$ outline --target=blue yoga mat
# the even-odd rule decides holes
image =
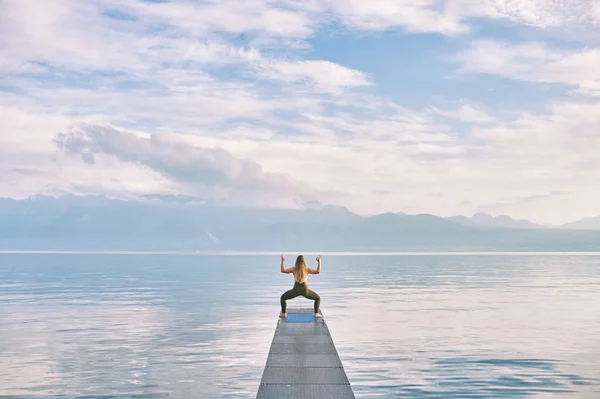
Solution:
[[[300,313],[288,313],[287,316],[284,320],[289,323],[302,323],[315,322],[316,320],[313,313],[309,313],[304,312]]]

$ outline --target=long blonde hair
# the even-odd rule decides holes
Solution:
[[[296,260],[295,265],[294,271],[294,275],[296,278],[296,280],[303,281],[307,278],[308,272],[306,263],[304,258],[303,255],[299,255]]]

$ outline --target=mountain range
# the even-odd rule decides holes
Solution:
[[[0,249],[47,250],[188,250],[324,251],[600,251],[600,218],[589,218],[561,226],[547,227],[524,220],[515,220],[507,216],[495,216],[479,213],[472,217],[456,216],[445,218],[429,214],[409,215],[402,213],[387,213],[366,217],[355,214],[343,207],[311,203],[301,210],[262,208],[237,208],[195,203],[193,198],[174,196],[151,196],[134,201],[115,200],[100,196],[83,196],[65,195],[60,197],[36,196],[24,200],[0,199]]]
[[[470,218],[460,215],[447,218],[447,219],[466,226],[479,227],[511,228],[524,229],[529,229],[544,228],[547,226],[540,225],[524,219],[518,220],[513,219],[506,215],[500,215],[495,217],[485,213],[476,213]]]

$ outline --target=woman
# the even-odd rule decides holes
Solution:
[[[308,299],[314,300],[314,317],[318,318],[323,316],[318,313],[320,304],[320,296],[308,288],[306,281],[308,274],[320,274],[321,268],[321,258],[319,255],[316,259],[318,263],[316,270],[308,268],[302,255],[298,256],[296,260],[295,266],[287,269],[284,268],[284,264],[285,258],[282,253],[281,258],[281,273],[291,273],[294,275],[295,283],[293,289],[286,292],[281,296],[281,312],[280,317],[286,317],[286,301],[294,298],[298,296],[302,296]]]

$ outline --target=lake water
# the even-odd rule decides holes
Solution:
[[[0,254],[0,397],[23,398],[41,397],[232,398],[255,398],[279,313],[279,295],[293,285],[292,276],[279,273],[278,256]],[[416,256],[324,256],[322,275],[309,277],[309,287],[321,294],[323,312],[357,398],[600,398],[600,256],[502,256],[496,255]],[[312,306],[312,302],[295,298],[289,306]],[[287,263],[291,266],[295,258],[290,254]]]

